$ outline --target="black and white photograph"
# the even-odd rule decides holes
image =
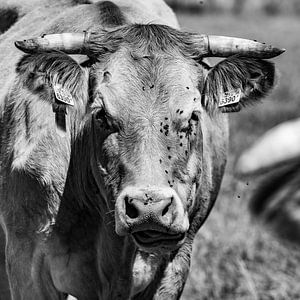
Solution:
[[[300,300],[300,0],[0,0],[0,300]]]

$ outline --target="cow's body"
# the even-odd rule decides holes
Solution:
[[[254,179],[255,188],[250,195],[250,210],[253,215],[268,225],[277,236],[289,241],[300,244],[300,221],[299,214],[300,210],[299,199],[300,195],[299,190],[299,183],[300,179],[299,175],[300,137],[300,120],[296,119],[282,123],[269,130],[253,145],[242,154],[237,163],[236,169],[239,174],[250,179]]]
[[[171,10],[161,1],[115,1],[73,6],[67,1],[59,4],[55,2],[27,14],[7,32],[1,36],[1,104],[2,108],[1,129],[0,219],[6,234],[6,262],[13,299],[64,299],[68,293],[79,299],[176,299],[180,297],[189,269],[193,238],[214,204],[221,182],[225,166],[228,137],[227,116],[217,111],[216,103],[221,85],[220,77],[234,70],[235,89],[244,75],[240,70],[248,70],[249,78],[241,87],[257,79],[256,69],[263,69],[263,85],[257,93],[255,88],[245,90],[242,98],[260,98],[274,83],[274,69],[272,64],[259,60],[252,61],[245,58],[233,57],[208,73],[208,66],[187,56],[195,54],[188,39],[184,47],[179,46],[187,37],[172,29],[179,26]],[[96,67],[80,66],[70,57],[59,52],[34,54],[23,57],[12,47],[13,41],[36,35],[66,32],[99,31],[104,28],[112,30],[112,35],[103,47],[96,43],[95,48],[106,52],[96,62]],[[65,131],[57,128],[51,105],[53,82],[60,83],[70,91],[75,100],[74,109],[68,109]],[[104,106],[110,117],[103,117],[97,105]],[[115,47],[124,36],[126,40],[123,48]],[[229,80],[224,80],[223,86],[231,87]],[[200,87],[205,92],[206,98],[200,95]],[[90,85],[95,82],[93,94]],[[124,26],[137,23],[146,25]],[[149,23],[170,25],[165,27]],[[110,130],[119,130],[117,135]],[[236,68],[226,68],[227,64]]]
[[[97,294],[101,295],[100,299],[115,299],[120,295],[120,299],[125,299],[130,295],[131,287],[130,269],[133,261],[127,261],[127,257],[134,256],[130,245],[128,250],[122,244],[128,241],[118,241],[121,245],[116,245],[114,250],[109,236],[99,236],[97,227],[67,237],[71,241],[66,244],[58,241],[45,242],[45,233],[41,229],[48,226],[58,209],[59,197],[63,192],[63,187],[66,179],[69,156],[69,149],[61,149],[55,148],[54,152],[44,159],[53,163],[40,172],[41,166],[35,166],[35,172],[43,174],[49,172],[50,183],[46,178],[42,188],[38,182],[41,178],[36,174],[32,175],[18,169],[11,175],[11,161],[4,168],[2,163],[2,176],[6,172],[9,179],[8,189],[2,190],[1,199],[2,210],[8,215],[4,223],[12,225],[8,229],[11,234],[8,243],[7,257],[10,270],[15,276],[11,279],[11,285],[20,287],[13,299],[20,299],[21,294],[26,299],[43,299],[41,295],[30,298],[24,296],[27,292],[31,295],[34,282],[43,280],[49,277],[53,278],[45,288],[51,291],[53,299],[59,299],[61,294],[54,291],[56,287],[81,299],[97,299]],[[72,7],[63,7],[63,13],[60,5],[54,5],[48,9],[40,9],[29,14],[19,21],[12,35],[10,30],[2,38],[2,48],[10,51],[0,52],[7,59],[1,59],[1,86],[5,85],[8,77],[15,76],[13,67],[20,58],[21,53],[12,47],[13,41],[25,36],[39,35],[47,33],[90,30],[95,32],[99,26],[105,26],[107,21],[110,28],[121,21],[113,17],[102,20],[100,7],[95,4]],[[158,278],[165,272],[166,279],[161,284],[157,297],[161,294],[167,298],[178,294],[177,290],[182,290],[189,266],[192,239],[195,232],[192,231],[190,239],[179,252],[181,253],[170,263],[160,257],[149,258],[146,254],[138,255],[140,268],[135,271],[137,277],[146,277],[136,281],[141,281],[141,287],[137,287],[137,291],[142,290],[151,280],[154,276],[148,269],[158,270],[163,267]],[[153,1],[153,6],[145,9],[143,0],[133,5],[124,1],[112,1],[125,6],[121,9],[127,22],[146,23],[155,22],[177,27],[177,22],[172,12],[159,1]],[[225,155],[227,127],[224,114],[220,119],[219,139],[224,142],[220,147],[221,153],[211,152],[207,168],[211,170],[208,180],[214,182],[204,197],[215,199],[220,183],[225,162]],[[102,266],[103,270],[98,270],[95,243],[102,245],[98,250],[101,255]],[[69,247],[72,243],[76,249],[79,243],[86,244],[82,251],[77,249],[71,255]],[[56,202],[51,209],[50,215],[41,220],[39,213],[43,215],[49,211],[49,201]],[[218,159],[221,163],[214,171],[211,165],[212,161]],[[20,149],[27,151],[29,145],[21,140]],[[151,285],[148,291],[148,299],[152,298],[154,290]],[[15,144],[19,133],[11,137],[11,146]],[[3,128],[2,136],[8,133],[12,128]],[[33,131],[29,134],[36,140],[37,131]],[[9,146],[3,150],[11,154],[13,150]],[[23,130],[23,124],[14,124],[19,130]],[[155,10],[164,11],[163,15],[155,14]],[[179,273],[173,276],[173,269],[178,269]],[[213,150],[212,145],[207,145],[207,151]],[[143,261],[152,262],[143,272],[144,266],[149,264]],[[53,118],[51,110],[49,110],[49,118]],[[47,197],[44,192],[50,189]],[[51,147],[51,140],[46,147]],[[29,20],[33,21],[29,28]],[[109,245],[113,249],[106,249]],[[48,199],[53,196],[57,199]],[[30,213],[31,207],[34,212]]]

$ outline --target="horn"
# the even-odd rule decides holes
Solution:
[[[15,46],[22,51],[26,53],[33,53],[37,52],[55,50],[64,52],[68,54],[87,54],[88,50],[88,44],[90,39],[91,33],[87,32],[81,33],[70,33],[52,34],[44,35],[40,37],[35,38],[21,41],[16,41]]]
[[[241,54],[244,56],[249,57],[266,59],[275,57],[285,52],[285,49],[281,49],[255,41],[246,39],[232,37],[209,35],[196,35],[194,38],[196,39],[195,43],[199,44],[200,49],[200,56],[205,57],[227,57],[236,54]]]
[[[288,121],[276,126],[263,135],[250,149],[245,151],[238,160],[236,166],[236,171],[238,175],[245,176],[249,176],[266,172],[272,169],[287,163],[295,161],[299,161],[300,153],[300,118],[292,121]]]

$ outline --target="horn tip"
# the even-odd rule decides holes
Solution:
[[[281,53],[280,54],[284,53],[286,50],[285,48],[280,48],[282,49],[279,49]]]
[[[14,43],[15,47],[21,50],[22,50],[22,49],[24,45],[25,44],[21,41],[15,41]]]
[[[284,48],[273,48],[271,52],[272,53],[272,57],[271,58],[278,56],[285,52],[287,50]]]
[[[27,53],[28,52],[25,46],[25,42],[24,44],[25,41],[15,41],[15,44],[14,42],[15,47],[23,52]]]
[[[15,41],[14,46],[15,44],[15,47],[22,51],[26,53],[30,53],[34,52],[35,49],[36,51],[36,45],[30,40],[24,40],[22,41]]]
[[[284,48],[275,48],[275,50],[274,48],[275,52],[279,53],[277,54],[279,55],[285,52],[287,50]]]

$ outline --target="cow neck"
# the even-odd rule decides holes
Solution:
[[[70,164],[67,176],[65,190],[62,199],[57,219],[55,232],[58,236],[64,248],[68,248],[68,254],[77,251],[89,252],[91,256],[91,261],[95,261],[96,270],[91,267],[90,271],[98,277],[101,284],[97,288],[101,299],[112,299],[126,295],[130,295],[132,283],[132,276],[127,275],[132,273],[133,265],[136,251],[136,247],[130,236],[120,237],[115,232],[113,208],[114,203],[109,204],[106,198],[104,199],[103,191],[99,190],[98,185],[94,177],[96,172],[92,170],[92,165],[97,160],[94,148],[99,146],[107,136],[107,132],[100,136],[98,131],[93,130],[93,118],[89,118],[80,129],[79,127],[78,133],[71,138],[72,142]],[[97,143],[95,143],[95,132],[97,132]]]

